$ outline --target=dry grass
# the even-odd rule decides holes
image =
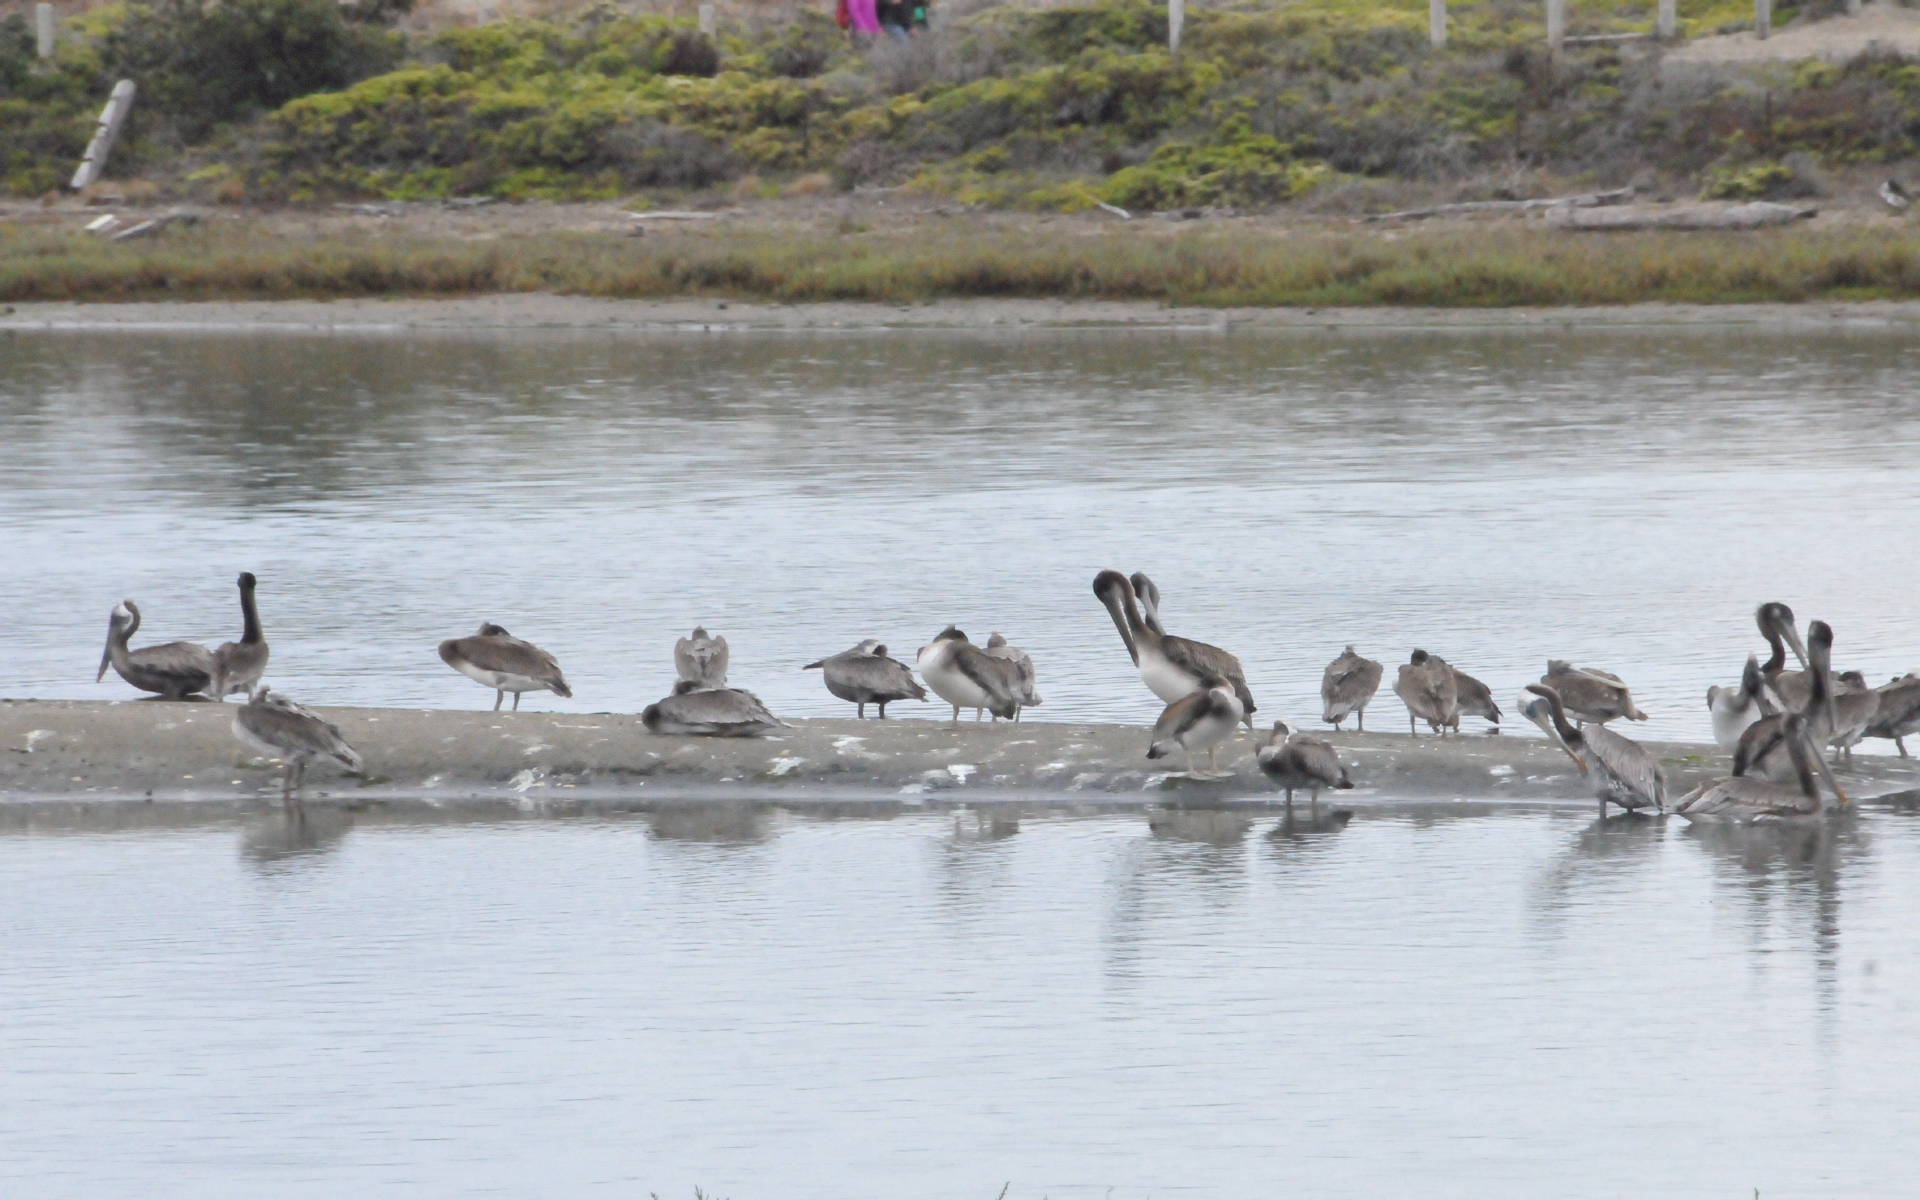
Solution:
[[[912,228],[820,234],[750,229],[629,238],[591,234],[538,234],[483,242],[400,233],[294,238],[226,227],[216,232],[186,230],[152,241],[112,245],[82,235],[18,228],[0,234],[0,300],[280,299],[399,295],[424,297],[536,291],[603,297],[720,297],[799,302],[831,300],[900,301],[956,297],[1069,297],[1141,300],[1200,306],[1409,306],[1476,307],[1839,300],[1920,297],[1920,243],[1904,226],[1807,228],[1736,234],[1663,233],[1571,236],[1534,227],[1468,226],[1391,234],[1350,229],[1280,231],[1238,223],[1181,231],[1017,229],[962,220]]]

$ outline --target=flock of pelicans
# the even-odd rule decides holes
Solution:
[[[1804,643],[1789,607],[1773,601],[1758,608],[1755,621],[1771,652],[1766,662],[1750,654],[1738,686],[1710,688],[1707,697],[1717,741],[1733,755],[1732,772],[1670,802],[1658,757],[1606,724],[1614,719],[1646,720],[1618,675],[1553,659],[1539,682],[1525,687],[1521,708],[1589,777],[1602,809],[1671,811],[1689,819],[1764,821],[1818,818],[1828,806],[1823,781],[1837,806],[1849,803],[1826,759],[1827,747],[1838,747],[1851,763],[1852,746],[1867,736],[1891,739],[1905,758],[1904,736],[1920,731],[1920,672],[1871,688],[1858,672],[1832,672],[1832,627],[1814,620]],[[327,759],[359,771],[363,761],[334,725],[262,684],[270,654],[258,615],[254,574],[239,576],[243,636],[213,650],[185,641],[131,649],[141,612],[130,599],[114,608],[97,680],[111,667],[130,685],[168,699],[249,695],[234,717],[233,733],[251,751],[284,762],[283,798],[292,801],[307,762]],[[1092,582],[1145,686],[1167,705],[1150,734],[1149,760],[1184,752],[1192,778],[1217,780],[1214,753],[1257,709],[1238,658],[1216,647],[1165,632],[1158,589],[1146,575],[1104,570]],[[958,722],[962,708],[1016,721],[1023,708],[1040,705],[1032,657],[996,633],[980,648],[951,624],[918,653],[913,670],[872,639],[813,663],[831,694],[883,719],[888,703],[940,695]],[[642,724],[656,735],[752,736],[784,725],[753,693],[727,685],[727,641],[698,628],[674,647],[678,680],[669,695],[643,711]],[[489,622],[471,636],[443,641],[437,649],[444,663],[496,692],[495,711],[512,692],[516,712],[524,691],[572,695],[555,657]],[[1408,712],[1410,734],[1422,720],[1434,734],[1457,733],[1463,714],[1498,723],[1503,715],[1488,686],[1422,649],[1414,651],[1392,686]],[[1255,755],[1260,769],[1292,800],[1295,792],[1353,787],[1332,743],[1276,722]],[[1385,669],[1349,647],[1326,668],[1322,684],[1323,719],[1338,729],[1350,715],[1360,731]],[[1193,757],[1203,750],[1209,758],[1204,772]],[[1787,670],[1790,649],[1801,669]]]

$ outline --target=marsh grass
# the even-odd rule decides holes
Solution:
[[[946,228],[803,236],[777,231],[633,238],[555,233],[484,242],[396,234],[302,240],[251,233],[189,231],[152,241],[113,246],[82,235],[25,230],[0,233],[0,300],[12,302],[331,298],[541,292],[612,298],[732,298],[775,302],[850,301],[896,302],[977,297],[1141,300],[1193,306],[1406,306],[1469,307],[1609,305],[1654,301],[1712,303],[1882,299],[1920,297],[1920,243],[1901,228],[1788,229],[1728,234],[1664,233],[1571,236],[1537,228],[1469,227],[1408,232],[1390,240],[1374,231],[1329,230],[1282,233],[1247,225],[1147,235],[1126,229],[1072,235],[1059,229],[983,231],[959,222]]]

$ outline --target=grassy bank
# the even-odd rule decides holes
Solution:
[[[421,297],[536,291],[610,298],[716,297],[772,301],[860,300],[897,302],[964,297],[1080,297],[1208,306],[1424,306],[1609,305],[1652,301],[1717,303],[1920,297],[1920,242],[1897,229],[1847,227],[1720,234],[1680,233],[1572,236],[1536,229],[1488,226],[1416,231],[1390,238],[1359,230],[1277,231],[1233,222],[1191,232],[1156,233],[1072,223],[988,231],[961,221],[887,232],[801,237],[789,232],[747,230],[631,239],[591,234],[539,234],[492,242],[422,236],[356,234],[298,239],[241,230],[187,231],[154,241],[111,245],[80,235],[22,230],[0,234],[0,301],[315,298],[399,295]]]

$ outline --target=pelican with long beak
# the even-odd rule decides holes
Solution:
[[[1524,703],[1521,711],[1575,758],[1589,778],[1598,799],[1602,819],[1610,802],[1629,812],[1650,806],[1658,811],[1665,808],[1666,782],[1660,761],[1644,747],[1600,724],[1577,730],[1568,720],[1561,697],[1551,686],[1531,684],[1524,691],[1541,699]]]
[[[350,771],[359,771],[364,765],[360,755],[347,743],[339,729],[305,707],[260,687],[246,704],[237,709],[231,729],[241,743],[262,756],[281,760],[286,765],[283,780],[283,803],[293,803],[308,762],[331,758]]]
[[[1802,821],[1820,818],[1826,807],[1814,778],[1817,771],[1834,793],[1839,808],[1850,803],[1815,744],[1810,721],[1800,712],[1786,716],[1783,731],[1797,786],[1789,787],[1751,776],[1724,778],[1703,784],[1676,803],[1673,812],[1691,821],[1758,822]]]
[[[1770,648],[1770,656],[1761,665],[1762,679],[1773,694],[1772,699],[1776,710],[1797,711],[1805,706],[1809,685],[1809,654],[1798,633],[1794,613],[1785,603],[1767,602],[1758,607],[1755,614],[1756,625]],[[1786,652],[1790,647],[1802,669],[1798,672],[1785,672]]]
[[[107,638],[95,682],[101,681],[110,665],[125,682],[140,690],[155,693],[164,700],[185,700],[190,694],[206,692],[213,680],[213,656],[205,647],[196,643],[177,641],[130,650],[130,639],[142,624],[139,609],[133,601],[125,600],[112,610]]]
[[[563,698],[570,698],[572,694],[554,657],[538,647],[512,636],[502,627],[489,622],[482,624],[474,636],[443,641],[438,648],[439,657],[455,670],[496,691],[495,712],[500,710],[506,691],[515,694],[514,711],[518,710],[522,692],[548,690]]]
[[[251,572],[243,572],[237,577],[243,620],[243,632],[240,641],[223,643],[212,654],[213,672],[209,693],[216,701],[236,692],[251,694],[260,683],[269,660],[270,651],[262,630],[255,598],[257,579]]]
[[[1820,742],[1835,737],[1836,708],[1832,692],[1831,655],[1833,632],[1825,621],[1815,621],[1810,625],[1807,649],[1809,657],[1808,690],[1797,714],[1775,714],[1754,723],[1742,732],[1733,757],[1732,776],[1755,777],[1785,784],[1794,781],[1798,769],[1791,758],[1791,741],[1785,729],[1792,715],[1805,717],[1810,734]]]
[[[1244,721],[1252,728],[1251,717],[1256,708],[1238,658],[1212,645],[1166,634],[1158,621],[1157,590],[1142,573],[1131,580],[1115,570],[1102,570],[1093,581],[1093,592],[1108,610],[1146,687],[1169,706],[1205,687],[1207,678],[1218,677],[1227,681],[1241,705]],[[1149,616],[1143,616],[1136,584],[1145,583],[1150,605]]]

